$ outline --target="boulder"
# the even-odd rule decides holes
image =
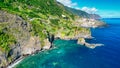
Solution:
[[[86,43],[84,38],[80,38],[77,40],[77,44],[85,45],[84,44]]]

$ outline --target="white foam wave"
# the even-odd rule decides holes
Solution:
[[[13,68],[23,60],[23,58],[20,58],[20,59],[16,61],[12,64],[7,67],[8,68]]]

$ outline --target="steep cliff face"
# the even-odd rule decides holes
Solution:
[[[73,14],[65,9],[63,5],[56,2],[56,0],[3,0],[1,1],[0,2],[0,67],[8,65],[10,63],[18,58],[23,55],[26,55],[34,53],[39,50],[44,49],[49,49],[53,43],[51,42],[53,42],[55,38],[66,39],[72,39],[87,38],[91,37],[91,33],[89,28],[85,28],[79,25],[84,23],[84,22],[77,21],[75,20],[82,19],[78,16]],[[78,25],[76,24],[80,24]]]
[[[18,15],[14,15],[9,13],[5,11],[0,11],[0,22],[1,32],[3,33],[0,33],[0,39],[1,37],[0,44],[1,42],[0,47],[0,66],[4,65],[4,66],[11,62],[12,61],[16,60],[16,59],[25,54],[31,54],[31,52],[35,52],[36,50],[40,50],[41,48],[39,39],[37,37],[33,37],[30,35],[31,25],[24,20],[20,17]],[[6,39],[3,35],[2,35],[4,32],[4,35],[8,35]],[[7,40],[8,37],[9,40]]]

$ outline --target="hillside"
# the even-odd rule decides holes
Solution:
[[[89,14],[91,18],[96,19],[102,19],[100,18],[102,17],[97,14]]]
[[[3,67],[5,67],[13,62],[19,58],[25,56],[36,53],[37,52],[41,50],[44,50],[49,49],[54,46],[53,42],[54,40],[59,38],[60,39],[68,40],[73,39],[78,40],[78,43],[83,45],[87,42],[85,42],[85,38],[91,38],[91,33],[90,28],[93,27],[101,26],[100,22],[90,19],[86,19],[87,16],[89,16],[89,14],[85,12],[78,10],[69,8],[69,10],[64,6],[60,3],[56,2],[56,0],[0,0],[0,68]],[[88,45],[87,47],[89,47]]]
[[[79,15],[80,17],[89,18],[89,14],[81,10],[79,10],[65,6],[66,10],[67,10],[72,13],[76,15]]]
[[[66,10],[63,5],[58,3],[54,0],[0,0],[0,67],[5,66],[6,66],[20,57],[26,55],[35,53],[37,51],[50,48],[54,39],[58,38],[63,39],[71,39],[86,38],[91,36],[90,30],[89,28],[85,28],[78,26],[75,25],[75,19],[79,19],[79,17]],[[79,23],[78,21],[77,23]]]
[[[96,19],[100,19],[101,17],[97,14],[90,14],[84,11],[72,8],[68,7],[65,6],[65,9],[74,14],[84,18],[89,18]]]

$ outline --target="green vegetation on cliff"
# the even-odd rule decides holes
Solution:
[[[81,16],[79,17],[90,18],[90,16],[87,12],[80,10],[79,10],[65,6],[65,9],[76,15],[77,15]]]
[[[100,19],[101,17],[97,14],[90,14],[86,12],[81,10],[68,7],[65,6],[65,9],[74,14],[84,18],[89,18],[96,19]]]
[[[19,15],[20,16],[32,25],[31,32],[30,30],[31,35],[39,36],[41,41],[49,36],[47,36],[48,34],[46,33],[50,32],[48,33],[52,35],[55,35],[59,33],[60,32],[63,37],[66,36],[74,36],[77,34],[74,34],[80,31],[81,32],[82,30],[80,29],[83,29],[85,31],[84,29],[88,29],[87,28],[77,27],[73,25],[74,20],[73,20],[75,17],[76,16],[66,10],[63,5],[62,5],[58,3],[54,0],[0,0],[0,9],[6,11],[10,13]],[[10,36],[8,35],[8,37],[12,37]],[[1,39],[4,42],[2,43],[6,42]],[[63,14],[64,16],[64,17],[62,16]],[[1,35],[2,37],[2,34]],[[6,37],[6,34],[5,35]]]
[[[9,45],[12,45],[16,42],[14,37],[6,32],[4,32],[8,29],[4,28],[2,28],[6,25],[1,23],[0,24],[0,50],[2,50],[4,52],[8,52],[10,49]]]
[[[60,29],[65,30],[69,30],[66,32],[63,31],[62,33],[66,33],[67,36],[69,34],[74,32],[69,31],[72,29],[74,31],[75,29],[71,27],[74,27],[72,23],[75,16],[76,15],[74,15],[71,13],[65,10],[64,6],[58,3],[54,0],[1,0],[0,4],[0,8],[3,10],[7,11],[11,13],[16,14],[20,16],[26,20],[26,21],[31,23],[32,27],[32,31],[30,32],[34,35],[36,35],[41,36],[39,37],[43,40],[45,38],[47,38],[47,35],[45,31],[47,31],[52,34],[58,33],[56,32]],[[63,17],[62,16],[62,15],[66,16],[65,18]],[[75,27],[77,28],[82,28],[80,27]]]
[[[8,54],[12,47],[11,45],[13,45],[19,42],[21,44],[20,42],[24,42],[29,39],[29,33],[31,37],[32,36],[36,36],[39,37],[41,46],[41,45],[44,46],[46,42],[43,40],[49,39],[49,43],[50,41],[52,44],[51,38],[56,37],[58,37],[62,39],[76,39],[81,35],[79,34],[85,35],[90,34],[90,32],[89,28],[83,28],[79,26],[75,26],[75,19],[80,17],[73,14],[67,10],[65,8],[63,5],[57,2],[55,1],[57,0],[0,0],[0,11],[11,14],[11,15],[3,17],[0,19],[0,50],[7,50],[7,52]],[[11,18],[12,15],[14,18],[13,17],[12,21],[7,22],[7,24],[3,26],[3,25],[5,22],[5,20],[1,20],[3,18]],[[23,19],[25,20],[25,22],[20,20]],[[2,13],[0,13],[1,14],[0,16],[2,16]],[[14,15],[15,15],[16,15],[15,18]],[[17,19],[16,20],[16,21],[13,20]],[[19,18],[20,17],[22,18]]]

